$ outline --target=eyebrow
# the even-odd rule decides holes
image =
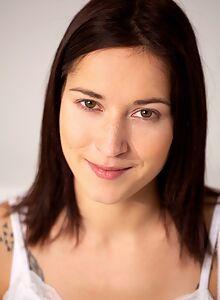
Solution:
[[[165,104],[169,106],[170,106],[170,104],[168,100],[162,98],[152,97],[151,98],[145,99],[143,99],[135,100],[133,104],[136,105],[141,105],[153,103],[160,103]],[[71,88],[70,91],[74,91],[82,93],[87,96],[101,100],[105,100],[105,97],[95,92],[94,91],[79,87],[75,87],[77,88]]]

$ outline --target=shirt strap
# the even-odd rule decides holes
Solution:
[[[219,200],[220,202],[220,196],[217,200],[217,204],[215,206],[213,214],[209,233],[209,237],[211,245],[211,255],[208,255],[208,253],[205,254],[204,262],[203,262],[200,280],[199,287],[199,289],[208,289],[210,275],[211,271],[211,267],[214,254],[218,244],[218,249],[220,248],[218,239],[218,235],[220,231],[220,205]],[[218,250],[218,254],[219,253],[219,249]]]
[[[14,242],[13,250],[12,263],[11,273],[10,280],[10,286],[11,286],[19,279],[20,275],[25,281],[28,285],[30,283],[29,270],[29,265],[25,246],[20,215],[16,212],[15,212],[10,215]],[[9,199],[9,204],[15,204],[18,198],[14,197]]]

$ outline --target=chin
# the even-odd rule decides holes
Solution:
[[[120,198],[118,193],[116,198],[115,193],[115,189],[112,196],[109,192],[101,192],[100,194],[98,193],[93,194],[89,193],[88,196],[91,201],[98,203],[106,204],[107,205],[111,205],[119,203],[123,201],[124,198],[125,200],[125,196],[121,196]]]
[[[114,197],[108,197],[110,196],[106,197],[102,195],[104,194],[100,195],[91,195],[90,199],[95,202],[100,203],[106,204],[109,205],[116,204],[122,201],[121,199]]]
[[[99,203],[100,203],[108,205],[113,205],[118,203],[122,200],[117,200],[113,199],[105,200],[105,202],[102,198],[101,200],[99,199],[95,200],[93,200],[94,202]]]

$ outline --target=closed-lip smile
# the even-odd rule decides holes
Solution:
[[[113,166],[106,166],[93,163],[87,160],[89,163],[101,169],[108,171],[116,171],[125,170],[131,168],[131,166],[129,167],[123,167],[117,166],[119,167]]]
[[[118,177],[127,172],[126,171],[133,167],[126,167],[126,168],[119,166],[118,167],[114,166],[109,166],[99,165],[92,163],[91,162],[87,160],[88,163],[93,172],[99,177],[103,179],[106,179],[110,180],[118,178]]]

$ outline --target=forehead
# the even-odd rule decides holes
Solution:
[[[113,95],[128,94],[135,97],[142,96],[161,96],[169,98],[170,87],[168,67],[164,61],[150,52],[136,48],[112,48],[108,49],[103,49],[92,52],[81,58],[76,61],[67,77],[67,85],[82,86],[86,88],[94,89],[98,92]]]

